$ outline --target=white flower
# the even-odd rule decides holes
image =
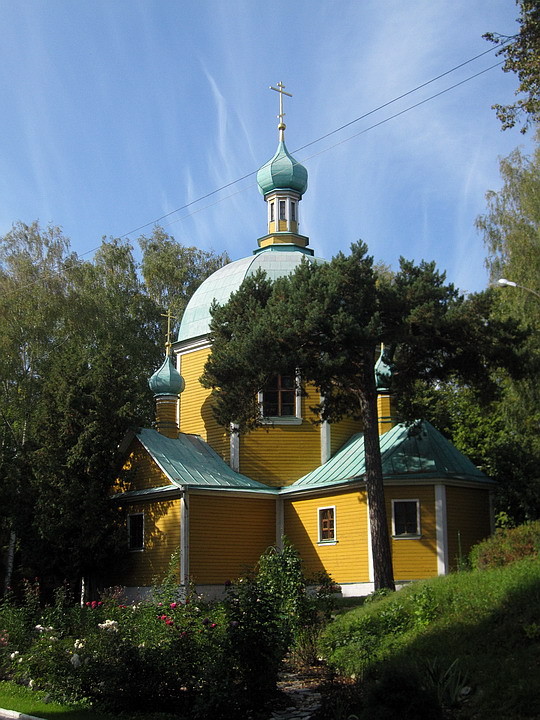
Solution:
[[[79,668],[81,664],[81,660],[79,655],[76,653],[74,653],[71,658],[70,661],[72,665],[75,669]]]
[[[45,628],[41,625],[39,624],[35,626],[35,630],[39,631],[40,632],[44,632],[45,630]]]
[[[108,619],[103,623],[97,625],[101,629],[108,630],[114,632],[118,632],[118,622],[113,620]]]
[[[33,679],[31,679],[28,684],[28,686],[31,690],[34,686],[34,684],[35,684]]]
[[[74,643],[74,647],[76,650],[81,649],[83,648],[85,644],[85,640],[77,639],[76,639]]]
[[[14,652],[10,654],[10,656],[11,660],[17,659],[15,658],[20,654],[19,651],[14,651]]]

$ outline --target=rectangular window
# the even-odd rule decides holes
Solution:
[[[335,507],[326,507],[324,508],[319,508],[318,513],[319,543],[330,542],[336,542],[335,521]]]
[[[275,211],[274,202],[271,202],[270,205],[270,222],[274,222],[275,220]]]
[[[420,534],[420,505],[418,500],[392,500],[393,522],[393,537],[418,537]]]
[[[284,200],[279,200],[279,219],[282,220],[286,220],[286,201]]]
[[[270,379],[263,389],[262,394],[262,411],[264,417],[272,417],[295,416],[296,406],[296,400],[295,379],[293,375],[276,375]]]
[[[291,211],[291,220],[295,222],[296,222],[296,203],[291,201],[290,207]]]
[[[139,551],[144,549],[144,513],[138,513],[136,514],[129,514],[127,518],[128,542],[128,549],[132,551]]]

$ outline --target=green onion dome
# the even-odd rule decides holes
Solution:
[[[392,375],[392,371],[386,351],[383,347],[378,359],[375,364],[374,371],[375,369],[375,375],[376,387],[378,391],[388,391],[390,387]]]
[[[149,387],[155,395],[178,395],[184,390],[185,382],[183,378],[180,374],[174,367],[168,355],[161,366],[149,379]]]
[[[260,168],[257,174],[257,181],[261,194],[265,197],[268,193],[278,190],[293,190],[303,196],[307,188],[308,180],[308,174],[306,168],[298,162],[291,156],[286,147],[285,143],[282,139],[278,144],[278,148],[273,158]]]

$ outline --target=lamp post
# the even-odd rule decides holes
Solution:
[[[508,280],[504,278],[500,278],[498,281],[498,285],[504,287],[516,287],[526,291],[534,295],[540,299],[540,294],[536,291],[526,287],[520,285],[513,281]]]

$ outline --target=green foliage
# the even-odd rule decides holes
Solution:
[[[540,385],[539,381],[540,355],[540,300],[533,294],[540,291],[540,149],[538,145],[530,158],[517,150],[501,161],[500,167],[503,185],[499,191],[487,193],[487,212],[478,218],[477,225],[483,236],[488,255],[486,261],[492,283],[503,277],[517,283],[518,287],[499,288],[493,314],[500,318],[512,318],[519,322],[527,334],[520,361],[523,369],[521,377],[509,378],[502,374],[497,379],[500,389],[499,396],[482,419],[484,427],[490,422],[492,427],[484,443],[476,441],[473,455],[482,456],[481,461],[501,485],[496,510],[505,512],[514,523],[538,518],[540,514],[540,438],[538,432],[540,420]]]
[[[153,600],[127,606],[118,588],[112,588],[98,600],[88,601],[83,607],[74,604],[66,587],[56,589],[54,603],[43,608],[39,605],[39,589],[37,583],[27,583],[22,605],[8,598],[0,602],[0,678],[10,678],[47,692],[51,698],[67,703],[85,704],[112,712],[152,712],[175,713],[175,717],[205,720],[209,717],[225,720],[257,713],[275,692],[278,668],[298,635],[314,617],[319,624],[317,597],[307,597],[299,556],[286,540],[283,549],[269,548],[251,574],[230,585],[225,601],[209,604],[191,591],[182,602],[178,601],[178,585],[173,571],[174,557],[171,562],[171,573],[163,587],[157,587]]]
[[[158,226],[149,237],[142,236],[137,240],[143,253],[141,269],[147,291],[156,304],[162,308],[169,309],[176,318],[181,317],[191,296],[205,278],[230,261],[226,253],[217,254],[212,251],[206,251],[193,247],[184,246]]]
[[[261,273],[245,281],[224,306],[212,309],[211,331],[214,345],[200,381],[213,392],[215,418],[227,431],[246,432],[264,423],[256,396],[273,374],[289,374],[294,367],[300,371],[301,390],[311,383],[324,399],[313,409],[320,420],[336,422],[346,417],[363,420],[366,458],[366,482],[369,502],[376,587],[394,587],[384,499],[377,417],[377,393],[373,369],[379,344],[391,347],[392,387],[399,399],[404,418],[417,419],[417,384],[420,379],[428,388],[458,376],[488,395],[495,387],[490,370],[502,367],[517,368],[516,350],[520,337],[512,320],[493,318],[490,312],[493,298],[487,293],[464,299],[431,262],[412,263],[401,258],[399,271],[392,276],[383,269],[378,275],[364,243],[352,244],[350,255],[338,254],[328,263],[301,263],[292,274],[277,279],[273,284]]]
[[[480,570],[505,566],[529,556],[537,557],[540,550],[540,521],[523,524],[515,528],[500,529],[492,536],[473,547],[470,554],[472,566]]]
[[[394,718],[403,716],[395,708],[403,702],[404,688],[409,686],[411,701],[427,691],[426,702],[436,717],[437,704],[450,716],[487,720],[493,717],[524,718],[537,716],[540,710],[540,694],[535,676],[540,650],[538,643],[538,614],[540,610],[540,560],[532,555],[503,567],[464,572],[412,585],[394,594],[340,616],[324,632],[322,646],[331,665],[347,676],[354,674],[364,679],[358,701],[366,715],[355,710],[360,717],[378,716],[375,697],[381,701],[381,710],[394,707]],[[401,621],[404,611],[410,618],[405,624]],[[388,618],[399,618],[400,622],[388,623]]]
[[[70,243],[59,228],[17,223],[0,241],[0,548],[6,544],[13,530],[17,541],[15,580],[39,573],[49,590],[66,579],[75,587],[83,576],[91,587],[119,562],[126,540],[116,532],[117,514],[107,498],[118,470],[118,448],[127,431],[154,421],[153,403],[147,380],[162,360],[163,304],[176,297],[178,312],[201,281],[227,259],[184,247],[157,227],[151,238],[142,238],[143,264],[139,266],[128,243],[115,239],[104,239],[92,261],[85,261],[70,252]],[[0,552],[0,570],[3,582],[6,572]],[[159,272],[167,270],[167,282],[159,281]]]
[[[401,667],[389,664],[375,681],[368,683],[365,693],[363,712],[359,715],[359,720],[392,720],[396,718],[403,720],[440,720],[443,716],[442,709],[435,690],[422,682],[422,678],[409,667]]]
[[[505,58],[503,68],[504,72],[513,72],[517,74],[519,81],[518,89],[515,94],[522,93],[521,97],[513,104],[503,105],[498,104],[493,106],[504,129],[512,128],[519,120],[523,120],[522,132],[526,132],[528,127],[535,124],[540,117],[540,73],[538,67],[538,58],[540,51],[540,8],[538,0],[515,0],[521,14],[517,19],[520,26],[519,34],[511,37],[494,32],[487,33],[483,36],[490,41],[501,46],[497,53]]]

